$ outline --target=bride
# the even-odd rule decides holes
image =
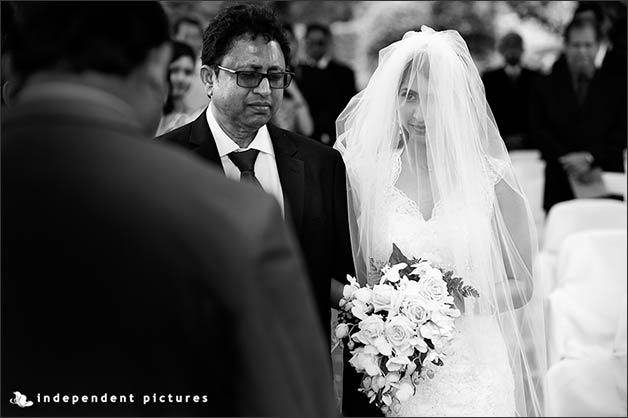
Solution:
[[[454,272],[479,291],[481,297],[465,299],[459,309],[464,313],[456,322],[456,333],[442,366],[436,368],[433,378],[421,380],[409,401],[384,409],[387,415],[410,416],[539,416],[543,414],[541,381],[545,371],[545,345],[541,293],[532,274],[532,265],[537,249],[536,233],[531,212],[485,98],[482,82],[463,38],[454,30],[438,32],[424,26],[420,32],[407,32],[403,38],[380,51],[379,63],[366,88],[354,97],[337,120],[338,139],[334,147],[341,153],[346,165],[352,244],[358,280],[372,285],[379,277],[376,267],[387,261],[394,243],[409,258],[423,258]]]

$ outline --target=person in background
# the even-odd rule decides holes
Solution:
[[[626,90],[627,59],[626,58],[626,4],[623,2],[606,2],[580,1],[574,14],[574,19],[586,19],[594,21],[601,29],[601,39],[600,46],[595,58],[595,65],[600,74],[610,74],[618,83],[616,88]]]
[[[355,76],[353,70],[332,57],[332,50],[333,38],[330,28],[326,25],[319,23],[311,23],[306,26],[305,41],[305,55],[297,70],[297,81],[308,104],[314,123],[314,130],[312,138],[325,144],[332,146],[336,138],[336,119],[352,97],[356,94]]]
[[[501,135],[509,151],[520,149],[529,149],[533,147],[529,137],[529,118],[530,94],[533,83],[542,74],[523,66],[521,60],[524,49],[523,40],[519,34],[510,31],[499,42],[498,49],[504,61],[504,65],[496,69],[488,71],[482,75],[482,80],[485,87],[487,100],[492,110]]]
[[[624,80],[622,85],[617,88],[622,88],[626,91],[627,57],[627,6],[625,2],[608,2],[606,4],[611,23],[608,33],[608,38],[610,42],[610,49],[606,54],[603,61],[601,70],[604,72],[609,72],[618,76]]]
[[[159,2],[15,2],[20,11],[20,41],[14,49],[14,68],[25,80],[13,104],[2,112],[1,306],[2,362],[1,386],[8,389],[1,403],[1,416],[330,416],[333,405],[328,347],[323,342],[310,289],[294,237],[284,225],[277,203],[263,192],[231,180],[183,152],[151,141],[161,114],[171,50],[168,18]]]
[[[199,56],[202,49],[203,37],[203,27],[199,19],[189,16],[182,16],[173,23],[173,27],[174,39],[188,44],[192,47],[196,56]]]
[[[271,122],[283,129],[292,131],[308,137],[312,135],[313,131],[313,121],[307,104],[297,85],[297,82],[293,79],[289,86],[284,91],[284,95],[283,100],[279,108],[271,119]],[[294,69],[297,67],[298,43],[291,24],[284,24],[283,27],[290,44],[291,58],[290,69]]]
[[[195,17],[189,16],[182,16],[173,22],[173,38],[178,41],[186,43],[191,46],[195,54],[195,72],[192,81],[189,93],[185,97],[184,102],[187,108],[193,111],[201,111],[206,107],[209,102],[209,98],[200,77],[200,68],[202,64],[200,55],[202,50],[203,40],[203,26],[200,20]]]
[[[604,74],[595,67],[595,58],[599,47],[600,31],[595,21],[590,19],[574,19],[564,31],[565,51],[554,65],[550,74],[540,79],[534,87],[530,116],[531,135],[546,164],[545,169],[544,208],[547,213],[554,204],[575,198],[574,185],[590,186],[601,182],[598,170],[623,172],[622,150],[626,147],[626,90],[618,88],[622,82],[620,75]],[[602,189],[599,196],[604,196]]]
[[[599,1],[578,1],[577,6],[572,19],[583,20],[592,20],[599,28],[600,33],[597,52],[594,60],[595,68],[599,70],[611,45],[607,35],[610,28],[610,22],[605,13],[604,8]]]
[[[194,77],[196,56],[193,50],[188,44],[174,40],[172,44],[173,48],[172,57],[168,69],[168,83],[169,87],[168,94],[163,110],[163,114],[157,130],[158,136],[184,124],[195,118],[203,109],[191,110],[185,102],[185,98],[189,91]]]

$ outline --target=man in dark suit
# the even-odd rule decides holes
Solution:
[[[524,50],[522,37],[516,33],[512,32],[505,35],[500,41],[498,49],[504,60],[504,65],[496,69],[485,72],[482,77],[486,92],[486,96],[501,134],[508,150],[527,149],[533,148],[529,138],[529,118],[528,111],[530,103],[530,94],[533,83],[541,75],[536,71],[524,67],[520,61]]]
[[[626,90],[617,88],[621,83],[617,75],[596,71],[594,61],[598,48],[600,31],[595,22],[587,19],[576,19],[569,24],[565,31],[566,53],[554,64],[551,74],[539,80],[534,90],[531,108],[531,134],[546,163],[545,172],[544,208],[546,212],[556,203],[576,198],[569,179],[584,186],[599,182],[599,169],[606,171],[623,171],[622,151],[626,146]]]
[[[330,278],[344,281],[346,273],[352,273],[353,265],[348,228],[344,163],[336,151],[309,139],[276,127],[268,122],[280,104],[284,88],[290,84],[292,74],[285,71],[289,55],[289,45],[280,23],[270,9],[253,5],[240,5],[223,9],[210,23],[205,33],[202,59],[201,76],[211,98],[210,106],[196,120],[156,139],[179,145],[194,152],[208,162],[222,170],[229,177],[237,180],[246,178],[253,170],[253,182],[273,196],[284,210],[286,220],[296,233],[305,257],[324,330],[328,333],[330,314]],[[247,175],[237,158],[250,155],[254,153]],[[336,282],[340,292],[336,292],[337,302],[341,296],[341,284]]]
[[[157,138],[192,151],[206,161],[222,170],[227,177],[253,183],[275,197],[284,211],[286,221],[296,233],[304,256],[317,304],[321,327],[329,339],[330,331],[330,307],[337,306],[347,274],[353,274],[353,262],[348,225],[345,170],[341,157],[337,151],[312,140],[276,127],[268,122],[281,103],[283,91],[290,83],[292,74],[286,72],[286,64],[289,60],[289,44],[280,22],[271,9],[251,4],[226,7],[209,23],[204,36],[201,75],[211,99],[209,107],[194,121]],[[368,405],[367,398],[357,391],[359,381],[344,393]],[[351,366],[345,365],[345,372]]]
[[[331,416],[334,405],[328,352],[295,240],[284,226],[275,200],[251,186],[238,184],[189,155],[149,140],[159,120],[171,50],[166,16],[158,2],[21,3],[22,41],[15,50],[15,68],[27,80],[15,103],[2,117],[2,358],[2,416]]]
[[[297,79],[303,95],[308,104],[314,123],[314,131],[312,138],[330,146],[334,144],[336,137],[336,130],[335,121],[352,97],[357,93],[354,73],[352,69],[331,57],[333,39],[332,34],[328,26],[318,23],[311,23],[306,26],[305,43],[305,57],[297,69]]]

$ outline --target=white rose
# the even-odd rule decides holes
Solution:
[[[423,300],[419,298],[415,298],[405,302],[403,310],[408,319],[414,323],[419,325],[424,323],[430,319],[430,313],[426,308],[426,304]]]
[[[384,330],[387,340],[396,351],[398,353],[403,353],[407,352],[412,340],[416,335],[414,328],[414,324],[404,316],[399,315],[388,319]]]
[[[388,285],[378,284],[373,287],[371,301],[374,307],[374,312],[376,312],[389,309],[391,306],[391,297],[394,291],[392,287]]]
[[[369,287],[365,287],[357,290],[353,295],[354,298],[365,304],[370,302],[371,300],[372,291]]]
[[[359,332],[353,334],[352,338],[366,345],[368,344],[373,345],[378,338],[384,334],[384,321],[380,317],[376,315],[372,315],[367,317],[358,324]]]
[[[442,275],[436,268],[431,270],[436,270],[437,274],[431,271],[421,278],[419,282],[419,294],[427,300],[442,301],[449,297],[446,282],[442,279]]]
[[[442,273],[439,269],[435,268],[430,268],[425,272],[424,277],[429,278],[431,278],[435,280],[437,279],[441,279],[443,278],[443,274]]]
[[[370,376],[375,376],[380,375],[381,371],[378,364],[379,358],[367,347],[360,347],[353,351],[353,356],[348,362],[358,371],[365,371]]]

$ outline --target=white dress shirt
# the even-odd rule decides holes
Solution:
[[[246,149],[240,148],[224,131],[219,125],[212,112],[213,105],[207,107],[206,115],[208,124],[215,141],[224,171],[228,178],[238,181],[240,180],[240,171],[227,155],[232,152],[240,152],[252,149],[260,150],[254,165],[255,175],[265,191],[273,195],[277,199],[285,218],[283,194],[276,163],[274,151],[268,130],[265,124],[258,131],[255,137]]]
[[[521,66],[517,65],[509,65],[507,63],[504,67],[504,70],[508,76],[512,79],[516,79],[520,76],[521,72]]]

